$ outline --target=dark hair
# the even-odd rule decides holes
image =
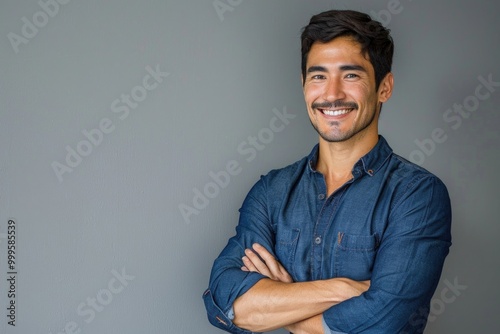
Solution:
[[[303,29],[301,37],[302,67],[302,72],[304,79],[306,76],[306,66],[308,54],[313,44],[317,42],[327,43],[338,37],[345,36],[351,36],[361,45],[361,49],[364,54],[369,56],[369,60],[374,68],[376,89],[378,89],[379,85],[382,80],[391,70],[394,47],[393,41],[389,29],[384,28],[380,22],[371,19],[369,15],[360,12],[349,10],[331,10],[316,15],[312,17],[308,25]]]

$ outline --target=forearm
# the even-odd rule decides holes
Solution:
[[[235,319],[233,321],[238,327],[257,332],[268,331],[294,324],[321,314],[332,306],[359,294],[366,289],[366,283],[354,281],[342,278],[335,278],[326,280],[307,282],[285,283],[268,279],[262,279],[243,295],[236,299],[234,306]]]
[[[285,327],[286,330],[294,334],[328,334],[331,332],[325,332],[323,324],[323,316],[320,314],[308,319],[286,326]]]

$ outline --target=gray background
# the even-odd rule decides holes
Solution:
[[[306,116],[300,82],[299,32],[311,15],[330,8],[354,9],[376,14],[392,30],[397,48],[393,67],[396,83],[393,99],[383,107],[380,131],[399,155],[415,160],[442,178],[448,186],[453,203],[453,245],[435,296],[426,333],[491,333],[499,331],[497,280],[499,276],[498,169],[500,87],[496,89],[468,115],[452,122],[442,118],[453,105],[473,102],[479,76],[500,82],[498,2],[472,1],[391,0],[363,1],[221,0],[226,10],[218,14],[212,1],[71,1],[45,17],[37,1],[2,0],[0,4],[0,221],[0,333],[58,333],[68,326],[67,332],[96,333],[220,333],[207,322],[201,295],[206,287],[212,262],[234,231],[240,205],[248,190],[261,174],[295,161],[308,153],[317,140]],[[53,168],[54,162],[66,165],[67,145],[73,149],[86,138],[82,131],[96,129],[104,118],[114,126],[79,164],[59,180]],[[16,269],[16,327],[7,325],[7,220],[17,222]],[[147,66],[169,73],[123,121],[110,105],[123,94],[140,93]],[[207,184],[212,196],[197,213],[184,219],[178,205],[192,206],[196,189],[202,191]],[[39,23],[38,33],[17,46],[17,54],[8,36],[23,36],[23,17],[33,23],[33,14]],[[211,174],[224,170],[230,160],[241,167],[224,187],[213,188]],[[295,115],[281,132],[271,133],[267,129],[276,109]],[[446,134],[446,140],[422,153],[415,141],[427,141],[438,127]],[[89,310],[88,299],[98,297],[105,304],[93,319],[77,310]],[[112,270],[131,276],[119,293],[110,293],[109,282],[119,287]],[[265,143],[252,155],[240,151],[251,147],[249,137],[260,135]],[[460,290],[447,290],[447,285],[460,284]]]

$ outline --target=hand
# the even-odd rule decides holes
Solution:
[[[293,279],[279,261],[277,261],[274,257],[269,251],[259,244],[253,244],[253,249],[245,249],[245,255],[242,259],[244,264],[241,268],[243,271],[256,272],[260,273],[268,277],[273,280],[288,283],[292,283]]]
[[[353,297],[358,296],[369,288],[370,281],[359,282],[346,278],[333,278],[308,282],[300,282],[294,283],[292,277],[276,258],[260,244],[255,244],[249,249],[245,249],[241,270],[248,272],[257,272],[269,278],[259,281],[245,293],[237,298],[233,304],[235,316],[233,321],[236,326],[255,332],[264,332],[274,330],[278,328],[285,328],[297,334],[323,334],[322,314],[331,307]]]

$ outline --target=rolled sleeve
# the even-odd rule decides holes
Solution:
[[[358,297],[352,298],[334,306],[324,312],[324,321],[331,330],[350,333],[421,333],[424,329],[431,300],[440,278],[443,265],[451,244],[451,208],[447,189],[437,177],[425,177],[410,183],[404,196],[394,204],[384,236],[381,240],[374,266],[369,290]]]
[[[241,271],[243,264],[242,259],[245,249],[251,248],[253,243],[259,243],[274,253],[274,233],[268,220],[264,191],[262,182],[258,182],[248,194],[240,210],[239,224],[236,228],[236,235],[232,237],[214,263],[210,278],[209,287],[205,292],[203,296],[204,301],[210,323],[219,328],[232,333],[252,333],[234,325],[230,316],[235,300],[246,292],[265,276],[259,273]]]
[[[240,296],[246,292],[256,283],[265,276],[258,273],[250,273],[244,272],[239,269],[227,270],[220,275],[219,279],[213,281],[205,292],[203,296],[208,318],[211,324],[222,329],[232,333],[251,333],[235,326],[232,321],[233,316],[232,309],[235,300]]]
[[[236,326],[232,321],[231,313],[232,307],[230,307],[230,311],[224,312],[215,302],[212,294],[210,289],[208,289],[203,293],[203,298],[207,312],[208,319],[211,324],[223,330],[231,333],[240,334],[250,334],[254,332],[245,330]]]

